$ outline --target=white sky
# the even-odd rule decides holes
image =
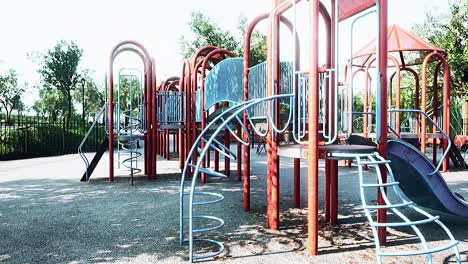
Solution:
[[[20,81],[26,81],[32,84],[38,83],[37,66],[27,58],[27,52],[42,51],[52,48],[59,40],[74,40],[84,51],[81,67],[96,70],[96,80],[101,82],[108,63],[109,53],[112,47],[121,40],[133,39],[142,43],[156,59],[157,79],[162,80],[171,76],[180,74],[181,62],[179,39],[183,35],[190,38],[188,23],[191,12],[199,10],[211,17],[220,26],[231,31],[235,31],[241,14],[251,19],[260,14],[270,10],[272,0],[171,0],[167,1],[153,0],[51,0],[1,0],[0,19],[0,71],[15,67],[19,75]],[[448,0],[389,0],[389,24],[397,23],[409,30],[414,23],[421,23],[424,19],[426,10],[448,10]],[[37,92],[31,91],[26,94],[26,102],[29,106],[37,97]],[[362,37],[357,40],[356,47],[370,39],[364,32]]]

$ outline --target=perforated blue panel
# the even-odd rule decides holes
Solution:
[[[264,62],[249,68],[249,99],[257,99],[267,97],[267,68],[266,62]],[[294,93],[293,88],[294,73],[293,72],[293,66],[292,62],[282,61],[280,64],[280,77],[279,81],[280,87],[280,94],[287,94]],[[262,118],[266,116],[266,104],[258,104],[251,108],[250,108],[249,112],[252,118]],[[289,98],[285,98],[279,101],[284,104],[289,104]]]
[[[230,58],[222,61],[213,68],[205,78],[205,102],[204,107],[206,111],[208,109],[217,103],[225,101],[236,104],[243,101],[243,58]]]

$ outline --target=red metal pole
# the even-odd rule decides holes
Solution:
[[[438,76],[439,71],[442,64],[442,62],[439,62],[436,67],[434,71],[433,88],[433,99],[432,103],[433,107],[433,117],[432,117],[434,122],[437,123],[438,105]],[[433,148],[433,163],[435,167],[437,164],[437,138],[433,138],[432,146]],[[437,128],[434,126],[432,126],[434,135],[436,132],[437,134]]]
[[[146,102],[145,100],[146,118],[147,122],[146,123],[146,128],[145,139],[144,139],[147,143],[148,150],[145,150],[145,163],[148,169],[147,172],[147,179],[150,180],[152,179],[152,152],[153,152],[151,139],[152,129],[151,125],[152,119],[152,110],[151,105],[152,101],[151,76],[151,63],[148,58],[145,63],[145,94]]]
[[[318,81],[319,77],[318,69],[319,57],[318,51],[319,21],[319,0],[310,0],[310,50],[309,48],[310,56],[309,68],[310,66],[309,81],[308,108],[309,118],[309,126],[308,130],[309,138],[308,167],[308,240],[309,246],[308,251],[310,255],[318,255],[318,157],[318,135],[317,131],[319,131],[318,122],[318,117],[319,111],[318,107],[319,89]]]
[[[179,167],[182,171],[184,164],[185,160],[184,135],[184,131],[186,131],[186,127],[187,121],[186,119],[185,122],[180,124],[184,126],[184,127],[179,129],[178,132],[178,143],[179,163]],[[186,65],[186,61],[184,61],[182,68],[182,74],[180,80],[179,87],[179,91],[184,93],[185,95],[185,81]],[[187,103],[185,103],[182,99],[181,110],[180,108],[181,114],[186,116],[186,107]],[[185,112],[182,111],[185,110]]]
[[[330,160],[325,160],[325,166],[324,191],[324,214],[325,220],[329,222],[330,220],[330,194],[330,173],[331,175],[330,166]]]
[[[330,160],[330,199],[330,203],[329,201],[330,207],[329,211],[330,215],[330,223],[333,225],[337,224],[338,220],[338,160]]]
[[[387,158],[387,114],[388,110],[387,97],[388,99],[387,90],[387,77],[388,59],[387,36],[387,19],[388,17],[387,0],[380,0],[379,10],[380,12],[380,34],[379,38],[380,44],[380,57],[378,68],[380,74],[381,92],[381,96],[380,100],[381,108],[380,114],[381,118],[380,129],[380,135],[378,147],[378,152],[382,157]],[[386,209],[377,209],[377,219],[379,223],[386,223]],[[386,227],[378,227],[378,236],[382,245],[386,243]],[[379,168],[381,172],[383,182],[387,182],[387,171],[385,165],[380,165]],[[379,205],[385,204],[380,188],[377,192],[377,201]]]
[[[450,77],[450,66],[445,59],[443,59],[444,73],[443,96],[443,129],[446,134],[450,137],[450,90],[451,86]],[[445,172],[448,171],[449,167],[449,156],[447,156],[443,162],[442,170]],[[444,138],[443,139],[443,151],[445,151],[448,147],[448,140]]]
[[[293,205],[295,208],[299,208],[300,206],[300,160],[299,158],[295,158],[293,159],[294,167],[294,173],[293,178],[294,176],[294,182]]]
[[[170,147],[169,149],[170,143],[170,131],[168,128],[166,131],[166,146],[165,144],[166,150],[166,159],[169,160],[170,160]]]
[[[109,128],[108,134],[108,138],[109,144],[108,142],[109,156],[109,180],[111,183],[114,179],[114,155],[113,151],[114,133],[114,129],[113,125],[114,123],[113,108],[114,104],[113,97],[113,62],[115,49],[111,52],[111,56],[109,66],[108,90],[108,130]]]
[[[398,64],[398,62],[395,58],[394,63],[395,63],[397,80],[396,85],[396,90],[395,109],[400,109],[401,86],[401,77],[400,68]],[[401,127],[400,121],[401,122],[400,116],[400,112],[396,112],[395,123],[395,129],[397,133],[400,133]]]
[[[277,230],[279,226],[279,217],[278,200],[279,196],[278,175],[278,158],[277,153],[276,138],[271,128],[266,136],[267,150],[267,217],[268,227],[274,230]],[[272,79],[276,77],[277,64],[279,60],[278,49],[272,50],[273,45],[278,48],[278,32],[277,30],[279,22],[278,17],[270,17],[267,48],[267,92],[268,96],[273,96],[276,83],[276,78],[274,82]],[[273,110],[271,104],[267,104],[267,114],[271,115]],[[276,32],[276,37],[272,39],[273,32]],[[274,27],[273,29],[270,22],[273,21]],[[274,123],[276,120],[272,120]]]
[[[247,29],[245,34],[244,47],[244,69],[243,73],[244,95],[244,101],[249,101],[248,85],[248,81],[250,62],[250,41],[253,30],[258,23],[262,20],[268,17],[269,14],[263,14],[256,17],[249,25]],[[244,157],[243,158],[244,162],[243,171],[243,207],[244,211],[250,211],[250,150],[248,145],[245,145],[243,153]],[[249,123],[248,119],[247,114],[244,110],[243,117],[243,123],[245,127],[249,127]],[[243,136],[245,141],[249,140],[249,135],[245,132]]]
[[[444,60],[444,72],[443,105],[443,114],[444,112],[443,121],[443,129],[446,134],[450,137],[450,87],[451,83],[450,80],[450,67],[448,63]],[[448,171],[449,167],[449,156],[448,156],[444,159],[442,169],[443,173],[444,172]],[[445,151],[448,147],[448,140],[444,138],[443,139],[443,151]]]
[[[240,181],[242,180],[242,144],[239,142],[237,142],[237,180]],[[241,138],[242,137],[242,133],[240,123],[237,127],[237,137]]]
[[[432,54],[427,55],[422,65],[422,80],[421,101],[421,111],[426,112],[426,107],[427,101],[426,103],[427,93],[427,68],[428,60],[431,56],[432,57],[433,52]],[[421,119],[421,144],[420,149],[422,153],[426,153],[426,117],[423,116]]]
[[[224,158],[224,164],[225,166],[224,171],[226,176],[230,176],[230,158],[226,156]],[[229,131],[226,131],[225,134],[224,139],[224,143],[226,147],[230,149],[230,135]]]
[[[151,159],[152,165],[152,175],[151,179],[157,180],[157,156],[156,152],[157,146],[157,125],[158,127],[157,119],[157,115],[156,111],[157,107],[157,98],[156,71],[156,66],[155,59],[151,57],[151,83],[153,88],[151,89],[152,91],[152,102],[151,106],[152,112],[152,132],[151,136],[152,146],[152,152],[151,150],[152,155]]]

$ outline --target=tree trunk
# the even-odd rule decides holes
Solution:
[[[12,109],[8,110],[9,109],[5,108],[6,109],[5,124],[6,126],[10,126],[12,125],[11,122],[12,124],[11,119],[11,115]]]

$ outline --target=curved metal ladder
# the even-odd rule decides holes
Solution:
[[[353,158],[357,160],[359,174],[360,192],[361,199],[364,211],[368,219],[374,236],[377,259],[377,263],[382,263],[382,256],[401,256],[426,255],[428,263],[432,263],[431,253],[433,253],[453,248],[456,256],[457,263],[461,263],[460,253],[458,247],[459,241],[456,240],[448,228],[439,220],[439,216],[434,216],[416,206],[410,201],[404,198],[398,186],[399,183],[395,180],[390,164],[390,160],[383,159],[376,151],[375,153],[363,154],[348,153],[338,154],[333,154],[333,156],[343,158]],[[379,227],[402,227],[407,226],[411,227],[418,237],[421,242],[423,249],[419,251],[397,252],[383,252],[380,245],[377,229]],[[423,224],[432,222],[438,224],[446,233],[451,241],[449,244],[435,248],[429,248],[427,241],[417,226]],[[402,219],[402,222],[379,223],[374,220],[371,214],[371,210],[377,210],[379,209],[390,209],[396,215]],[[372,187],[379,188],[386,205],[368,205],[364,190]],[[375,166],[377,174],[377,183],[365,183],[363,176],[364,166]],[[412,221],[399,210],[406,207],[414,210],[425,217],[425,219],[416,221]],[[394,204],[390,201],[385,190],[386,187],[393,187],[393,190],[399,202]],[[388,172],[389,182],[383,182],[379,165],[385,166]]]
[[[222,242],[211,239],[199,238],[194,238],[194,234],[216,230],[224,226],[224,220],[218,217],[207,215],[195,215],[194,210],[196,206],[208,205],[218,203],[224,200],[224,195],[213,192],[199,192],[195,191],[196,183],[201,172],[214,177],[227,178],[227,176],[219,172],[202,167],[202,163],[209,149],[213,149],[217,151],[222,155],[231,159],[236,159],[236,155],[228,149],[230,148],[222,144],[216,138],[223,130],[227,129],[231,135],[244,145],[250,145],[250,136],[240,117],[245,112],[249,116],[248,110],[258,104],[266,102],[270,103],[276,99],[289,98],[291,103],[294,97],[291,93],[286,95],[278,95],[265,98],[247,101],[233,106],[215,118],[207,126],[200,134],[191,149],[187,157],[192,157],[197,152],[197,163],[192,165],[190,158],[187,159],[183,170],[180,188],[180,244],[189,243],[189,262],[196,260],[212,257],[221,254],[224,250],[224,246]],[[202,242],[200,241],[208,242],[219,246],[219,251],[206,255],[198,256],[194,256],[194,242]],[[217,225],[204,228],[195,228],[193,223],[194,219],[204,219],[217,221]],[[231,122],[237,122],[248,136],[249,140],[244,142],[230,126]],[[195,196],[208,196],[213,198],[212,200],[195,202]],[[184,228],[187,220],[189,228],[188,239],[184,239]],[[193,169],[191,184],[186,186],[185,181]],[[184,202],[185,197],[189,197],[189,203]],[[188,216],[186,216],[187,212],[183,209],[188,209]]]

